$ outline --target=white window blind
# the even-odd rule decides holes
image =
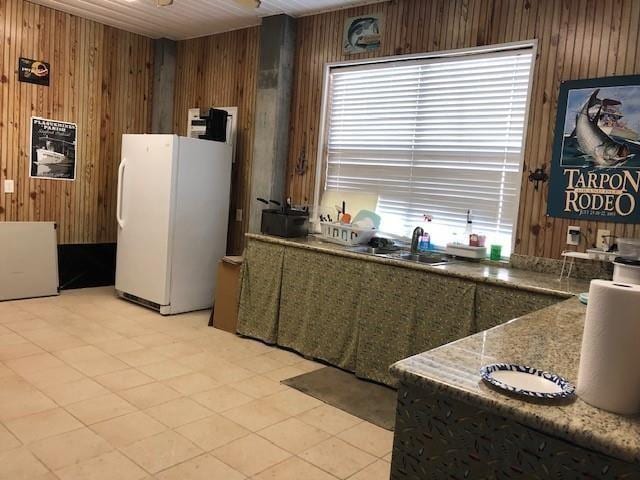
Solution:
[[[349,194],[360,192],[378,194],[377,211],[383,218],[382,230],[407,237],[416,225],[424,225],[436,244],[443,245],[465,230],[467,210],[472,210],[474,231],[488,236],[488,242],[503,244],[503,255],[511,252],[511,237],[516,219],[521,177],[525,118],[533,54],[532,47],[519,50],[471,54],[447,58],[410,60],[330,69],[326,119],[326,189]],[[433,221],[428,227],[423,223],[425,214],[432,215]]]

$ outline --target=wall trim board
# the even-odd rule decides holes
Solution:
[[[63,290],[104,286],[110,286],[115,284],[116,251],[116,243],[95,243],[93,244],[66,244],[58,245],[58,259],[59,289]]]

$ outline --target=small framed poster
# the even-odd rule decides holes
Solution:
[[[77,127],[75,123],[64,122],[36,117],[31,117],[30,150],[30,177],[74,181],[76,176],[76,167]]]
[[[548,214],[553,217],[631,223],[640,223],[640,75],[634,75],[569,81],[563,82],[560,87],[548,198]]]
[[[18,77],[20,82],[25,82],[45,86],[49,86],[50,80],[50,64],[46,62],[20,57],[18,67]]]
[[[364,16],[347,18],[344,25],[343,36],[343,49],[344,53],[351,54],[360,53],[380,48],[383,28],[384,18],[382,14],[373,14]]]

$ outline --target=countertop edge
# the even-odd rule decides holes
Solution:
[[[497,392],[506,402],[499,402],[492,398],[480,395],[476,392],[466,389],[461,385],[453,385],[444,380],[429,376],[410,365],[410,360],[424,354],[418,354],[392,364],[389,368],[390,373],[402,383],[419,388],[435,390],[461,402],[483,408],[487,411],[517,422],[548,435],[613,458],[634,464],[640,464],[640,455],[637,448],[629,447],[618,443],[613,446],[607,439],[598,438],[592,430],[580,428],[571,425],[542,418],[534,412],[521,409],[519,404],[526,401]],[[523,321],[530,317],[546,310],[561,307],[575,301],[575,299],[568,299],[563,302],[553,305],[514,319],[488,330],[500,329],[509,323]],[[466,339],[461,339],[439,347],[431,351],[448,348]],[[478,384],[483,383],[478,370]],[[578,396],[572,402],[583,402]],[[488,390],[494,390],[488,386]],[[550,404],[550,408],[555,405]]]
[[[640,463],[640,461],[632,450],[611,449],[609,443],[600,441],[590,432],[583,430],[579,430],[560,424],[542,423],[536,415],[524,412],[516,406],[497,405],[490,400],[483,397],[479,397],[470,392],[457,387],[453,387],[444,382],[433,379],[428,379],[428,384],[435,390],[446,393],[450,397],[468,404],[481,407],[490,412],[517,422],[565,442],[574,443],[579,446],[616,459],[631,463]],[[399,373],[392,365],[391,373],[401,381],[420,388],[425,388],[421,382],[410,379],[413,373],[407,370]]]
[[[577,292],[571,292],[550,288],[536,287],[478,275],[474,275],[457,272],[446,271],[430,265],[411,262],[384,257],[369,255],[337,249],[334,244],[328,244],[327,247],[316,245],[306,245],[284,238],[269,236],[261,234],[248,233],[244,235],[250,239],[286,246],[314,251],[349,258],[414,270],[423,271],[439,275],[458,278],[497,286],[559,297],[564,299],[568,299],[577,295]]]

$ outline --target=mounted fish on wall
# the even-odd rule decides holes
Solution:
[[[566,81],[561,84],[559,95],[548,202],[548,212],[550,216],[567,218],[632,223],[640,223],[640,99],[640,76],[621,76],[592,79]]]
[[[347,18],[344,25],[343,36],[343,47],[344,53],[348,54],[361,53],[380,48],[383,28],[383,22],[384,16],[380,14],[373,14],[364,16]]]

